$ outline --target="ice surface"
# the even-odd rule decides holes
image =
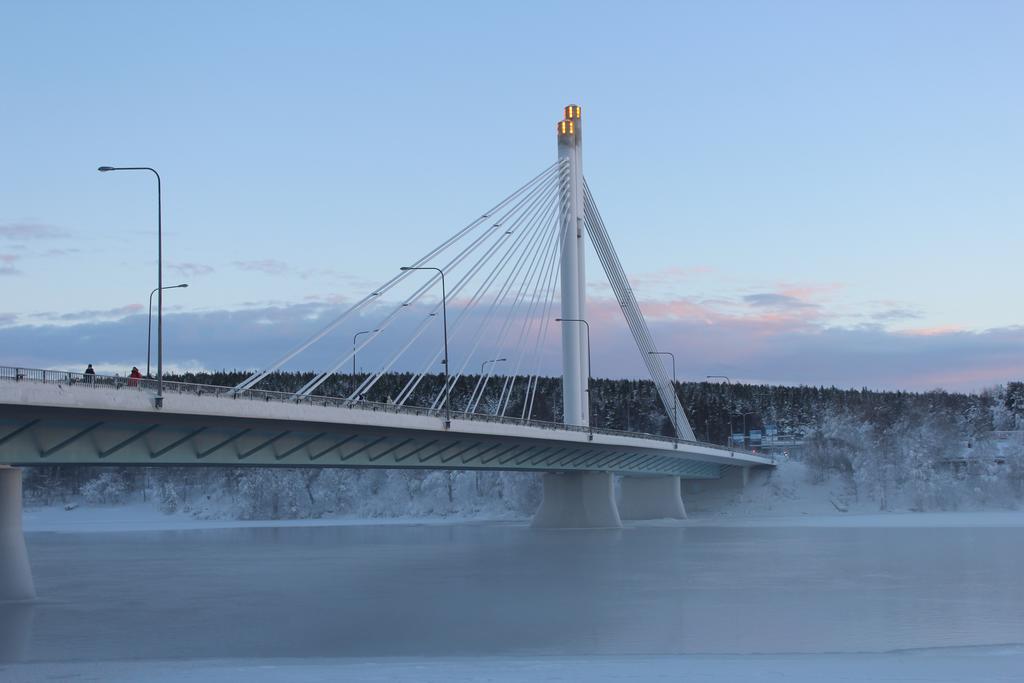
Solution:
[[[710,683],[753,683],[762,682],[813,683],[855,681],[885,681],[889,683],[1018,683],[1024,670],[1024,649],[1015,647],[928,651],[872,655],[624,656],[483,658],[428,658],[321,660],[207,660],[200,662],[113,662],[0,666],[5,683],[26,683],[44,680],[100,680],[110,683],[208,683],[231,682],[262,683],[313,683],[343,681],[374,683],[413,681],[420,683],[500,683],[590,681],[598,682],[649,681],[698,681]]]

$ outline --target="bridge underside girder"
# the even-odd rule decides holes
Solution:
[[[721,465],[682,458],[670,452],[597,443],[512,439],[498,435],[391,429],[362,425],[246,419],[224,416],[195,416],[163,412],[148,413],[3,405],[0,409],[0,464],[33,466],[63,464],[114,466],[208,465],[213,466],[400,468],[613,472],[627,474],[665,474],[690,479],[712,479],[720,477]]]

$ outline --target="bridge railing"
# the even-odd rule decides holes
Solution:
[[[237,392],[228,386],[166,381],[162,385],[165,394],[219,397],[226,399],[303,404],[398,414],[437,417],[444,417],[444,410],[319,395],[310,395],[295,400],[294,393],[253,389]],[[0,366],[0,381],[24,381],[72,386],[82,388],[96,388],[143,391],[156,393],[157,381],[150,378],[139,378],[49,370]],[[460,420],[532,427],[564,432],[590,433],[624,437],[640,438],[668,443],[683,444],[710,448],[729,453],[746,452],[741,449],[731,448],[703,442],[684,440],[662,435],[574,425],[529,419],[453,411],[450,417]]]

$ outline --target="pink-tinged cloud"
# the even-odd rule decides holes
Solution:
[[[804,301],[823,298],[842,290],[845,286],[843,283],[804,283],[796,284],[783,282],[776,285],[773,289],[782,295]]]
[[[773,292],[766,292],[746,295],[742,297],[743,302],[751,306],[764,308],[785,309],[791,310],[801,308],[817,308],[818,304],[808,302],[792,295]]]
[[[871,319],[881,322],[890,322],[920,318],[924,315],[918,309],[907,307],[893,307],[870,314]]]
[[[40,223],[22,222],[0,224],[0,238],[23,241],[28,240],[39,240],[60,238],[69,236],[69,232],[56,226]]]
[[[896,331],[900,334],[912,336],[936,336],[967,331],[963,327],[954,325],[946,325],[944,326],[938,326],[922,328],[907,329]]]
[[[709,375],[727,375],[732,381],[924,390],[940,387],[952,390],[976,390],[992,384],[1024,378],[1024,326],[976,332],[947,332],[928,335],[912,335],[890,332],[879,326],[841,327],[805,317],[804,308],[789,312],[764,311],[753,308],[725,312],[690,301],[641,303],[658,349],[674,352],[680,379],[694,381]],[[167,342],[178,357],[194,359],[205,367],[250,368],[266,365],[318,330],[345,307],[319,301],[300,304],[267,303],[242,310],[171,314]],[[0,346],[8,362],[44,368],[60,362],[85,362],[102,357],[137,365],[140,306],[48,316],[46,323],[0,327]],[[514,356],[520,324],[506,309],[484,324],[481,309],[469,314],[461,330],[455,325],[464,312],[459,304],[448,307],[453,367],[477,372],[483,359]],[[645,377],[645,365],[614,299],[589,301],[586,317],[591,324],[594,374],[601,377]],[[352,318],[340,329],[289,366],[295,369],[320,369],[331,366],[351,345],[352,333],[376,327],[391,308],[381,303]],[[369,368],[382,364],[406,342],[427,313],[427,306],[413,306],[405,310],[375,343],[359,354],[359,365]],[[541,365],[520,365],[519,373],[559,374],[559,326],[548,320],[548,331],[541,348]],[[394,370],[412,370],[441,345],[440,320],[436,318]],[[514,321],[501,336],[506,318]],[[472,341],[478,338],[483,341],[473,350]]]
[[[22,271],[15,267],[14,263],[19,260],[19,256],[14,254],[6,253],[0,253],[0,276],[8,276],[19,275]]]
[[[698,321],[706,325],[723,324],[760,326],[759,331],[776,327],[789,329],[814,325],[822,318],[819,308],[813,305],[788,305],[780,307],[774,306],[752,305],[744,301],[713,300],[700,302],[681,298],[673,300],[644,300],[639,302],[640,309],[648,321]],[[588,315],[595,315],[607,320],[621,320],[622,314],[617,301],[604,298],[592,298],[587,305]]]

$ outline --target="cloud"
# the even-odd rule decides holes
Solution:
[[[779,284],[773,288],[777,290],[782,294],[799,299],[805,300],[810,299],[819,299],[825,296],[831,295],[843,289],[845,285],[841,283],[834,282],[826,283],[801,283],[797,284],[784,282]]]
[[[164,265],[168,270],[190,278],[208,275],[214,272],[214,268],[209,265],[191,262],[171,262]]]
[[[19,275],[22,271],[12,265],[21,258],[17,255],[8,253],[0,253],[0,276],[9,275]]]
[[[287,263],[273,259],[264,259],[262,260],[236,261],[232,264],[242,270],[258,272],[270,275],[283,275],[289,273],[292,269]]]
[[[899,334],[914,336],[932,336],[960,332],[965,332],[964,328],[954,325],[945,325],[932,327],[907,329],[898,331]]]
[[[888,322],[911,319],[915,319],[923,317],[922,312],[918,310],[909,308],[893,308],[874,313],[870,315],[871,319],[882,322]]]
[[[27,222],[0,223],[0,237],[12,240],[39,240],[60,238],[69,236],[68,231],[50,224]]]
[[[659,289],[668,286],[676,285],[682,282],[691,281],[701,276],[714,273],[714,269],[708,266],[699,265],[685,268],[679,267],[668,267],[655,271],[628,276],[630,286],[636,289],[645,290]]]
[[[54,313],[48,312],[33,314],[29,318],[50,322],[73,323],[85,321],[119,319],[142,312],[146,308],[141,304],[134,303],[118,307],[102,310],[86,310],[63,313]]]
[[[296,277],[303,280],[314,279],[320,281],[328,279],[343,283],[355,290],[371,291],[381,283],[353,276],[348,273],[328,268],[296,268],[285,262],[275,259],[260,259],[258,260],[234,261],[232,265],[242,270],[261,273],[273,276],[285,276]]]
[[[801,300],[794,296],[776,293],[758,293],[744,296],[743,301],[751,306],[781,309],[806,308],[813,308],[818,306]]]
[[[710,374],[726,374],[735,381],[924,390],[940,387],[953,390],[972,390],[1024,377],[1024,327],[1009,327],[975,332],[940,330],[928,335],[889,331],[880,326],[842,327],[754,308],[750,315],[725,314],[688,301],[641,303],[659,348],[675,352],[680,379],[700,379]],[[192,362],[203,368],[254,368],[264,366],[319,330],[343,308],[312,300],[305,303],[165,315],[165,345],[168,363]],[[98,361],[117,368],[138,365],[145,348],[146,316],[140,305],[103,310],[49,315],[45,323],[0,327],[0,363],[33,367],[72,367]],[[614,299],[588,302],[587,316],[592,328],[594,374],[603,377],[645,377],[645,367]],[[287,367],[295,369],[323,369],[342,359],[351,347],[351,335],[358,330],[374,329],[390,308],[382,305],[355,316]],[[507,334],[504,348],[488,333],[472,355],[471,336],[454,328],[460,309],[448,309],[453,370],[465,364],[475,373],[482,358],[515,357],[511,346],[518,337],[518,328]],[[377,367],[407,342],[427,310],[412,306],[358,356],[359,367]],[[436,316],[407,355],[393,367],[397,370],[419,369],[442,338]],[[542,354],[541,373],[559,374],[558,327],[550,323]],[[489,329],[497,331],[504,318],[499,312]]]

